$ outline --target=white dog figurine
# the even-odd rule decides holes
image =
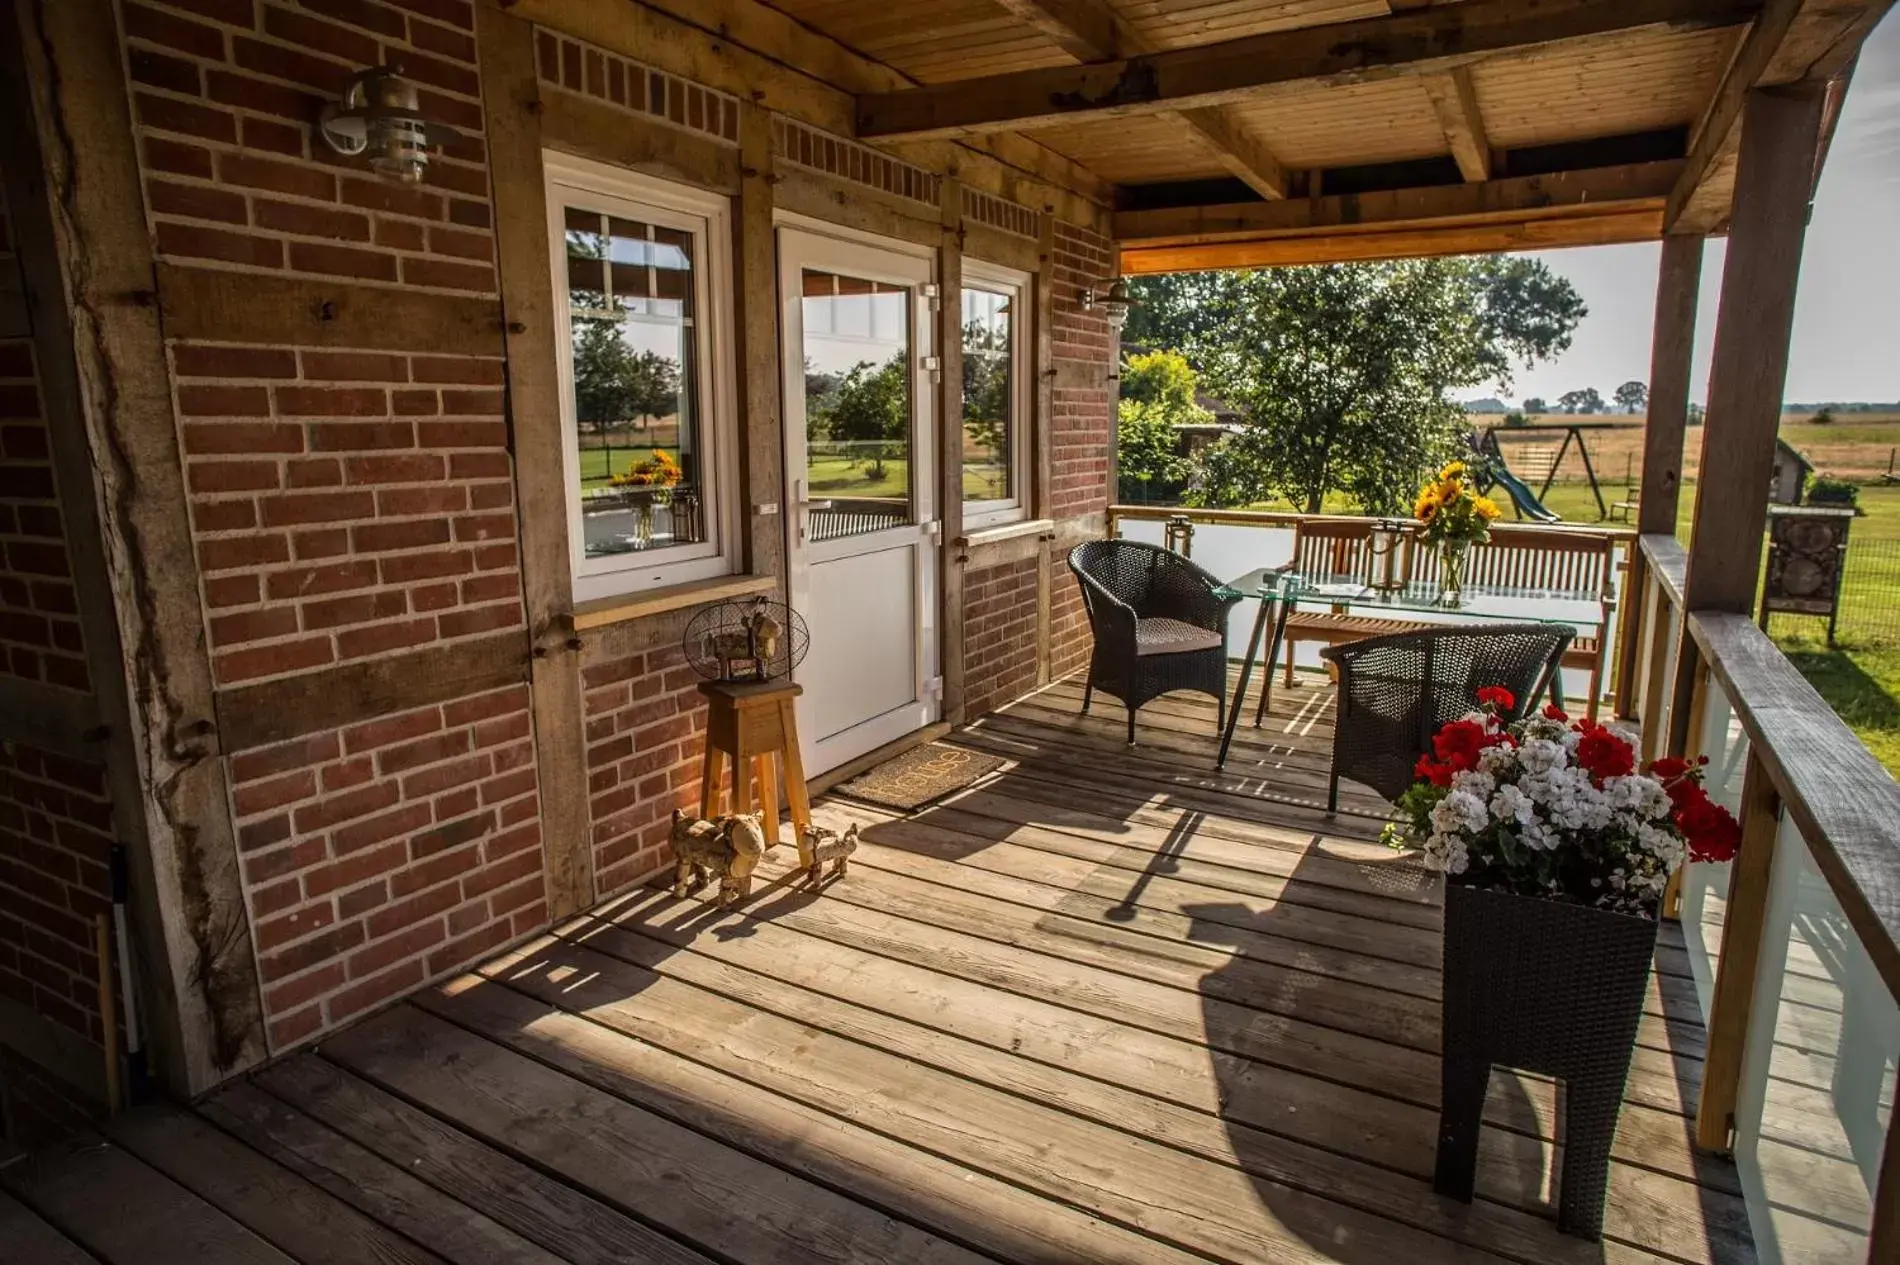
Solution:
[[[859,842],[859,826],[855,822],[841,835],[835,830],[814,824],[807,828],[806,837],[812,859],[806,874],[806,881],[815,885],[823,879],[822,868],[828,861],[831,865],[830,878],[844,877],[848,866],[848,859],[857,849]]]
[[[710,876],[719,878],[719,904],[725,908],[750,894],[751,877],[766,848],[759,814],[728,815],[714,820],[688,818],[676,808],[669,840],[676,858],[676,879],[672,894],[679,899],[702,888]]]

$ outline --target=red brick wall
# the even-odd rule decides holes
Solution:
[[[1113,434],[1114,385],[1103,373],[1101,386],[1058,385],[1053,392],[1053,416],[1050,420],[1051,502],[1049,516],[1058,519],[1104,512],[1109,498],[1108,476]],[[1111,240],[1083,229],[1057,223],[1051,274],[1054,286],[1053,354],[1059,370],[1065,362],[1088,369],[1105,370],[1112,366],[1117,352],[1109,324],[1101,311],[1084,311],[1079,296],[1111,274],[1115,262]]]
[[[706,708],[696,688],[698,678],[675,645],[592,664],[583,673],[591,832],[597,894],[604,897],[656,872],[665,862],[672,808],[695,809],[706,725]]]
[[[98,1045],[104,1041],[97,1001],[97,962],[92,918],[110,910],[109,853],[113,837],[103,766],[45,753],[20,744],[0,743],[0,993]]]
[[[172,349],[177,406],[216,680],[229,685],[522,626],[513,488],[499,359],[177,344]]]
[[[251,910],[271,1046],[278,1051],[424,983],[546,923],[547,915],[528,689],[518,686],[321,733],[236,757],[230,762],[241,859]]]
[[[464,0],[126,0],[122,7],[135,116],[141,140],[147,205],[159,254],[178,261],[317,274],[463,291],[494,293],[496,280],[471,4]],[[402,187],[376,178],[361,164],[332,155],[311,127],[324,101],[334,100],[357,69],[394,62],[421,88],[424,111],[466,135],[430,166],[423,187]]]
[[[989,711],[1034,688],[1037,680],[1036,610],[1038,583],[1036,559],[1031,558],[966,572],[964,581],[966,714],[973,716]]]

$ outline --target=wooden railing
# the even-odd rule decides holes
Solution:
[[[1696,865],[1685,872],[1687,898],[1672,890],[1669,913],[1681,917],[1705,1012],[1707,1043],[1695,1123],[1698,1146],[1737,1156],[1756,1234],[1780,1239],[1763,1259],[1900,1261],[1900,1130],[1881,1125],[1892,1060],[1900,1057],[1900,786],[1776,645],[1743,613],[1683,610],[1685,552],[1672,537],[1644,535],[1627,597],[1622,714],[1642,716],[1645,754],[1707,755],[1710,788],[1734,807],[1744,832],[1737,860],[1724,866]],[[1811,1167],[1816,1157],[1784,1142],[1791,1135],[1825,1154],[1835,1137],[1833,1203],[1816,1196],[1810,1173],[1781,1168],[1792,1154]],[[1783,1060],[1831,1068],[1832,1083],[1822,1093],[1788,1082]],[[1836,1047],[1814,1050],[1814,1016],[1834,1016]],[[1865,1207],[1852,1210],[1850,1171],[1856,1165],[1865,1184]],[[1789,970],[1795,945],[1821,967]],[[1782,1034],[1790,1015],[1800,1019],[1799,1037]],[[1807,1227],[1820,1227],[1819,1239],[1802,1239]]]

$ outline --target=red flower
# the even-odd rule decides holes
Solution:
[[[1741,840],[1740,825],[1729,811],[1709,798],[1698,785],[1679,803],[1674,819],[1688,844],[1689,859],[1695,861],[1726,861],[1736,856]]]
[[[1672,783],[1689,772],[1692,767],[1689,762],[1679,757],[1665,756],[1652,761],[1646,770],[1649,774],[1665,784]]]
[[[1599,785],[1612,778],[1624,776],[1633,772],[1635,767],[1635,752],[1629,743],[1603,727],[1592,725],[1581,729],[1582,736],[1576,751],[1577,763],[1586,770]]]
[[[1479,754],[1486,746],[1495,745],[1495,737],[1487,734],[1484,726],[1475,721],[1459,720],[1444,725],[1433,739],[1434,750],[1439,759],[1457,771],[1468,771],[1476,768]]]
[[[1448,788],[1451,784],[1456,771],[1450,765],[1436,762],[1429,755],[1420,757],[1415,767],[1415,778],[1428,781],[1435,787]]]
[[[1542,714],[1545,719],[1562,722],[1567,722],[1569,718],[1566,712],[1554,702],[1543,707]]]
[[[1476,695],[1480,704],[1501,712],[1508,712],[1515,707],[1515,696],[1506,688],[1499,686],[1487,686],[1477,690]]]

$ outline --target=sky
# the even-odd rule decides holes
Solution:
[[[1888,17],[1865,45],[1819,186],[1804,250],[1785,400],[1792,402],[1900,401],[1900,18]],[[1567,390],[1595,386],[1606,398],[1624,380],[1647,380],[1659,244],[1542,251],[1531,254],[1571,281],[1590,308],[1568,351],[1555,360],[1517,373],[1508,392],[1494,386],[1469,392],[1471,398],[1498,394],[1514,404],[1533,395],[1553,402]],[[1726,238],[1710,239],[1705,255],[1692,398],[1705,403]]]

